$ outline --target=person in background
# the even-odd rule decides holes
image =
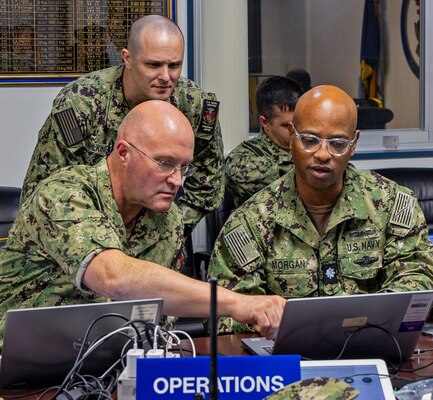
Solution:
[[[210,288],[208,283],[193,279],[176,272],[175,256],[181,246],[183,230],[182,217],[177,206],[173,202],[183,178],[194,172],[193,162],[194,134],[188,119],[170,103],[159,100],[142,102],[130,111],[119,127],[116,143],[110,155],[93,166],[77,165],[66,167],[42,180],[22,204],[5,246],[0,249],[0,341],[2,335],[5,313],[9,309],[52,306],[112,300],[124,300],[161,297],[164,301],[163,312],[167,315],[204,317],[210,314]],[[252,325],[269,338],[275,336],[284,306],[284,298],[277,296],[257,296],[252,298],[219,287],[218,294],[218,313]]]
[[[293,80],[299,84],[302,88],[304,93],[305,92],[311,89],[311,79],[310,75],[306,70],[299,68],[294,68],[287,72],[286,77]]]
[[[259,134],[253,138],[243,142],[230,152],[225,163],[226,187],[233,197],[235,207],[238,207],[257,192],[286,173],[292,165],[290,153],[290,145],[288,131],[289,124],[292,120],[295,106],[303,90],[296,82],[281,76],[273,76],[261,82],[256,91],[256,101],[261,126]]]
[[[374,172],[359,170],[348,162],[354,153],[360,132],[356,129],[357,109],[352,98],[340,88],[325,85],[312,88],[298,100],[290,130],[291,151],[294,168],[281,178],[268,186],[231,214],[216,242],[209,266],[209,275],[217,277],[221,286],[239,293],[254,294],[276,294],[285,298],[363,294],[385,291],[412,291],[433,289],[433,246],[428,236],[428,230],[423,213],[412,191]],[[246,329],[229,320],[221,320],[221,330],[229,331]]]
[[[110,153],[116,140],[118,126],[129,111],[139,104],[152,99],[165,100],[177,107],[188,119],[193,127],[195,136],[194,173],[184,181],[184,194],[179,200],[184,219],[185,237],[203,216],[219,206],[224,194],[223,163],[223,145],[218,116],[219,103],[213,93],[206,93],[190,80],[180,76],[184,55],[184,38],[178,26],[170,19],[157,15],[149,15],[136,20],[131,27],[127,48],[123,48],[121,52],[123,63],[117,66],[87,74],[65,86],[54,100],[52,111],[39,132],[38,139],[22,188],[21,203],[31,194],[39,182],[63,166],[82,164],[94,165]]]

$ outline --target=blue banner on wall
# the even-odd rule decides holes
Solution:
[[[217,369],[218,375],[218,400],[261,399],[291,383],[300,380],[300,357],[296,355],[282,355],[269,357],[253,356],[232,356],[218,357]],[[166,399],[187,400],[193,400],[196,393],[204,393],[205,399],[209,398],[210,356],[193,358],[145,359],[137,359],[137,371],[136,400]]]

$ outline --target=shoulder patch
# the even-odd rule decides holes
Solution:
[[[219,101],[215,100],[211,100],[205,99],[203,102],[203,109],[200,124],[198,130],[204,132],[211,133],[214,131],[218,116]]]
[[[78,143],[82,141],[83,139],[82,133],[80,128],[79,123],[72,108],[70,108],[63,111],[53,114],[56,120],[61,129],[62,134],[66,144],[69,147]]]
[[[224,236],[224,240],[228,248],[234,256],[236,260],[242,268],[250,262],[258,258],[259,254],[255,247],[255,245],[246,232],[243,226],[239,226]]]
[[[411,228],[416,202],[416,198],[408,194],[399,191],[396,197],[394,206],[390,220],[390,223],[396,225],[401,226],[405,228]]]

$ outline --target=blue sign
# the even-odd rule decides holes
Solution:
[[[218,357],[217,365],[218,383],[218,400],[255,399],[262,399],[289,384],[301,379],[300,370],[300,357],[296,355],[276,355],[267,357],[259,356],[230,356]],[[193,400],[196,393],[205,393],[205,399],[209,399],[210,356],[160,359],[137,359],[136,400],[166,399],[181,400]]]

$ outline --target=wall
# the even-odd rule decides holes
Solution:
[[[204,9],[206,24],[202,25],[203,37],[202,47],[207,62],[203,63],[203,84],[206,89],[215,91],[218,97],[223,99],[222,113],[223,134],[226,154],[244,139],[248,133],[244,127],[247,116],[246,101],[240,100],[247,92],[243,88],[246,84],[244,65],[232,56],[246,51],[246,30],[241,23],[236,24],[244,2],[224,0],[220,7],[212,0],[198,1]],[[21,186],[37,137],[38,132],[50,110],[52,101],[60,89],[60,86],[31,86],[9,87],[2,86],[0,90],[0,119],[2,123],[0,154],[0,185]],[[310,36],[314,34],[312,27],[308,32],[300,30],[301,24],[296,23],[303,18],[313,18],[316,24],[326,25],[326,21],[321,19],[321,13],[310,8],[322,4],[332,8],[334,0],[266,0],[261,12],[271,14],[275,21],[275,27],[287,27],[287,32],[279,31],[275,44],[286,57],[291,54],[290,47],[299,50],[293,58],[287,58],[279,57],[273,67],[272,73],[283,73],[290,67],[300,64],[300,56],[305,57],[305,62],[311,63],[312,54],[317,54],[315,50],[307,48],[305,44]],[[432,165],[432,159],[379,160],[356,162],[358,164],[370,168],[399,165],[416,166],[428,162]],[[414,117],[418,114],[409,108],[414,104],[413,97],[408,95],[411,76],[408,76],[408,81],[403,83],[405,94],[402,104],[406,110],[400,114]],[[186,0],[178,0],[179,24],[186,35]],[[394,91],[395,100],[401,99],[401,83],[395,82],[387,86]],[[346,0],[340,3],[360,10],[360,0]],[[313,83],[325,73],[327,69],[314,70]],[[269,27],[263,27],[262,34],[271,38],[274,31]],[[389,12],[394,4],[401,4],[401,0],[387,0]],[[406,61],[402,60],[391,68],[406,68]],[[396,52],[398,49],[399,35],[391,31],[387,34],[391,38],[396,34]],[[297,6],[290,13],[288,7]],[[359,44],[353,43],[354,48],[359,49]],[[277,4],[277,8],[270,7],[271,4]],[[394,12],[398,11],[401,7],[395,7]],[[299,41],[294,34],[300,34]],[[271,49],[266,47],[263,54]],[[231,33],[227,34],[227,26]],[[347,74],[345,69],[342,77]],[[331,32],[333,26],[328,26]],[[236,119],[241,122],[236,125]]]
[[[51,108],[51,103],[62,86],[43,86],[35,87],[21,86],[17,87],[11,86],[0,87],[0,103],[2,106],[0,109],[1,131],[0,162],[0,186],[16,186],[21,187],[37,138],[37,134],[39,129],[43,124]]]
[[[24,85],[22,86],[0,86],[0,119],[1,123],[0,170],[0,186],[16,186],[21,187],[37,139],[37,135],[51,109],[51,105],[53,100],[62,87],[61,85],[54,85],[36,86]],[[187,40],[187,26],[186,9],[187,0],[177,0],[178,22]],[[181,73],[185,75],[188,67],[186,59]]]
[[[364,4],[362,0],[261,0],[262,27],[262,53],[264,74],[284,74],[293,67],[305,68],[310,72],[313,85],[330,84],[339,86],[345,90],[353,97],[358,97],[360,66],[360,47]],[[411,71],[405,58],[401,41],[400,26],[401,0],[381,0],[382,56],[384,60],[382,67],[385,105],[394,112],[394,119],[388,124],[388,128],[419,128],[419,81]],[[407,28],[414,30],[412,26]]]

